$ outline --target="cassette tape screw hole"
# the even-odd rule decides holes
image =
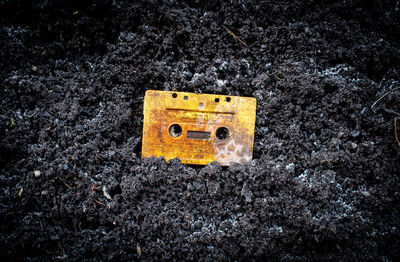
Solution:
[[[225,127],[219,127],[216,132],[216,137],[220,140],[226,140],[229,136],[229,130]]]
[[[175,93],[173,93],[172,96],[173,98],[177,98],[177,94]]]
[[[169,131],[169,132],[171,136],[176,138],[180,136],[182,134],[182,130],[181,126],[177,124],[174,124],[170,126]]]
[[[226,97],[225,101],[228,102],[232,101],[231,100],[231,98],[230,97]]]
[[[184,100],[188,100],[188,96],[184,96]]]

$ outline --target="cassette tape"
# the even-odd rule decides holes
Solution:
[[[234,163],[244,163],[252,159],[256,113],[256,98],[207,94],[199,94],[183,92],[163,91],[148,90],[145,95],[143,112],[144,114],[142,148],[142,159],[154,156],[158,157],[163,156],[166,161],[177,157],[181,159],[182,163],[204,165],[217,160],[222,166],[228,166]]]

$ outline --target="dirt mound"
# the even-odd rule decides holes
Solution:
[[[2,87],[0,91],[0,254],[8,260],[197,260],[366,260],[394,261],[400,256],[400,198],[399,193],[400,147],[395,138],[395,125],[400,136],[400,100],[399,1],[349,1],[338,3],[322,3],[315,1],[218,2],[214,1],[148,1],[132,4],[127,1],[14,1],[0,3],[0,78]],[[258,102],[253,161],[247,164],[223,168],[216,162],[204,167],[182,165],[178,158],[167,163],[162,159],[140,159],[143,95],[147,89],[187,91],[201,93],[216,93],[256,97]]]

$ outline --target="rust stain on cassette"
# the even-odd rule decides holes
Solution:
[[[164,156],[167,161],[176,157],[180,158],[183,163],[204,165],[217,160],[222,166],[228,166],[234,163],[243,163],[252,159],[256,113],[256,98],[220,95],[200,94],[181,92],[148,90],[145,95],[142,149],[142,158]]]

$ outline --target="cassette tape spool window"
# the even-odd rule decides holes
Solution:
[[[210,132],[194,131],[189,131],[188,129],[187,134],[187,138],[194,139],[210,139]],[[222,141],[228,139],[229,137],[229,129],[225,127],[220,127],[216,130],[216,134],[217,139]],[[172,137],[176,138],[180,137],[182,133],[182,129],[180,125],[178,124],[172,124],[169,129],[169,132]],[[199,109],[200,109],[204,108],[204,103],[200,101],[199,105]],[[231,100],[231,98],[226,96],[225,101],[229,103]],[[177,98],[179,96],[175,93],[171,93],[173,98]],[[219,103],[220,101],[220,97],[219,99],[218,97],[214,99],[215,103]],[[185,100],[189,100],[189,98],[186,94],[183,98]]]
[[[180,136],[181,136],[182,132],[182,129],[180,125],[176,124],[172,124],[169,129],[169,132],[172,137],[176,138]]]
[[[216,131],[216,137],[220,140],[225,140],[229,138],[229,129],[225,127],[219,127]]]

